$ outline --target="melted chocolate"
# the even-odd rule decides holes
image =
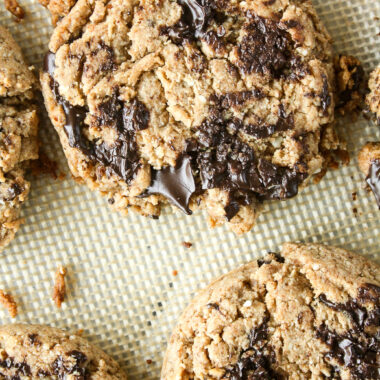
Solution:
[[[293,61],[291,52],[293,48],[291,40],[286,30],[282,29],[278,23],[272,20],[262,18],[251,12],[247,12],[247,16],[249,23],[245,26],[246,34],[238,45],[238,52],[239,60],[238,65],[241,71],[246,74],[256,73],[263,74],[268,74],[277,78],[283,75],[285,71],[291,71]]]
[[[307,177],[295,169],[280,167],[256,156],[252,148],[240,140],[236,134],[227,132],[227,127],[235,131],[239,129],[230,122],[226,122],[218,118],[204,121],[198,130],[198,141],[191,141],[188,145],[188,151],[195,159],[197,168],[200,172],[201,184],[202,189],[220,188],[231,192],[238,191],[248,191],[253,193],[260,199],[283,199],[292,197],[297,194],[299,184]]]
[[[238,361],[233,367],[226,370],[226,378],[232,380],[251,380],[255,379],[270,380],[282,379],[284,378],[271,367],[275,361],[275,355],[268,343],[268,326],[269,316],[266,316],[261,324],[256,328],[252,329],[249,338],[249,347],[241,353]]]
[[[188,215],[192,213],[189,207],[190,196],[195,192],[196,188],[191,166],[191,160],[189,156],[183,155],[178,161],[176,167],[169,166],[160,170],[156,170],[152,169],[152,181],[150,186],[144,195],[156,194],[160,194],[164,196],[175,205]]]
[[[110,145],[104,142],[100,143],[97,140],[93,141],[88,140],[83,132],[85,126],[84,122],[88,112],[85,107],[71,105],[70,103],[60,96],[59,92],[58,85],[53,78],[55,67],[55,55],[49,51],[45,58],[44,70],[51,76],[51,87],[56,100],[62,107],[66,117],[64,129],[71,147],[79,149],[91,160],[100,164],[105,167],[107,175],[116,174],[130,185],[140,167],[140,158],[137,145],[135,139],[135,132],[147,128],[149,120],[149,113],[144,104],[136,99],[132,100],[129,105],[126,105],[118,99],[117,93],[115,93],[105,102],[98,106],[97,126],[103,126],[105,125],[113,127],[117,132],[117,139]]]
[[[380,210],[380,159],[376,159],[371,162],[369,173],[366,179],[367,184],[369,185],[376,199],[378,205]]]
[[[380,366],[378,362],[378,357],[380,350],[380,337],[379,333],[380,309],[380,288],[373,284],[367,284],[359,289],[358,299],[351,299],[345,303],[335,303],[328,300],[324,294],[319,295],[319,300],[327,306],[337,311],[343,312],[349,316],[353,323],[352,329],[343,334],[339,334],[331,330],[324,324],[320,325],[317,331],[317,337],[329,346],[330,351],[325,355],[328,360],[335,359],[342,365],[350,370],[351,375],[353,379],[371,379],[380,378]],[[372,309],[367,309],[364,305],[365,302],[370,302],[374,304]]]
[[[214,18],[215,14],[210,0],[177,0],[182,9],[182,15],[179,21],[175,25],[161,29],[161,34],[167,34],[174,43],[179,44],[199,38],[203,37],[210,21]]]

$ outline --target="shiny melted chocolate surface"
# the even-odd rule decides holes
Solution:
[[[342,334],[330,330],[326,324],[322,324],[317,331],[317,337],[323,341],[328,346],[330,351],[325,354],[326,359],[331,360],[336,360],[339,364],[348,369],[353,379],[380,379],[380,287],[373,284],[367,284],[360,288],[357,299],[351,299],[345,303],[335,303],[328,300],[324,294],[319,295],[319,301],[332,309],[348,315],[352,322],[352,328],[348,331]],[[372,307],[368,308],[364,304],[369,302],[372,303]],[[335,367],[335,372],[339,374],[339,369]]]

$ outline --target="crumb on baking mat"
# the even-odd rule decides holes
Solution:
[[[6,9],[16,17],[16,21],[18,21],[18,22],[24,19],[25,15],[25,12],[23,8],[18,4],[17,0],[4,0],[4,2]]]
[[[61,308],[62,303],[64,302],[66,290],[65,277],[67,273],[66,267],[60,266],[57,270],[55,274],[55,284],[54,286],[52,298],[58,308]]]
[[[16,317],[18,313],[17,308],[17,304],[12,296],[12,295],[6,293],[2,290],[0,290],[0,303],[8,310],[9,314],[12,318],[15,318]]]

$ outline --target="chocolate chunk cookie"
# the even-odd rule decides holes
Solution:
[[[69,334],[59,329],[40,325],[32,325],[14,324],[0,327],[0,379],[49,379],[56,380],[60,379],[81,380],[85,379],[100,380],[126,380],[126,376],[115,361],[98,348],[92,345],[84,339],[78,336]]]
[[[246,2],[230,0],[163,0],[157,1],[78,0],[73,7],[70,1],[62,2],[69,13],[60,20],[52,36],[41,79],[46,105],[51,119],[59,135],[72,172],[90,187],[104,194],[114,209],[126,212],[131,209],[157,219],[163,205],[171,203],[188,215],[197,209],[207,209],[212,226],[227,222],[236,233],[243,233],[251,229],[264,201],[286,199],[295,196],[313,174],[322,170],[325,150],[337,148],[337,139],[332,127],[334,104],[332,94],[335,83],[330,38],[320,22],[310,1],[282,0],[261,0]]]
[[[284,245],[280,255],[272,253],[261,259],[249,263],[217,279],[198,294],[182,315],[171,337],[166,354],[162,371],[162,380],[177,379],[245,379],[378,379],[380,375],[380,324],[380,266],[343,249],[315,244],[308,245],[289,243]]]
[[[380,210],[380,142],[367,142],[360,151],[358,156],[359,166],[361,170],[366,176],[366,182],[372,191],[376,199],[378,205]]]
[[[366,101],[369,108],[371,112],[375,114],[376,120],[379,125],[380,125],[380,65],[371,73],[368,85],[370,92],[367,96]]]
[[[20,49],[8,31],[0,26],[0,250],[12,240],[21,222],[19,215],[21,206],[27,198],[31,184],[24,177],[29,160],[38,159],[38,143],[37,139],[38,121],[37,109],[34,100],[34,90],[36,86],[36,80],[30,68],[26,65]]]

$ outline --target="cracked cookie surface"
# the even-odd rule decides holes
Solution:
[[[38,379],[43,378],[55,380],[61,379],[80,380],[84,379],[103,380],[127,380],[126,376],[121,370],[116,362],[98,348],[92,345],[81,337],[67,333],[62,330],[42,325],[13,324],[0,327],[0,379]]]
[[[332,94],[335,81],[329,36],[320,22],[310,1],[283,0],[242,2],[233,0],[186,1],[80,0],[62,2],[64,10],[51,38],[44,71],[41,78],[45,102],[51,119],[58,133],[72,172],[90,187],[106,195],[113,208],[126,213],[129,208],[157,219],[164,204],[172,203],[188,214],[197,209],[206,209],[212,226],[227,223],[237,233],[244,233],[253,227],[263,201],[294,197],[312,175],[323,168],[323,151],[337,148],[337,139],[332,127],[334,104]]]
[[[34,91],[37,86],[35,78],[30,68],[26,65],[20,49],[8,31],[0,26],[0,250],[6,246],[13,238],[21,222],[20,217],[20,210],[29,193],[30,184],[24,177],[29,160],[38,159],[38,143],[37,138],[38,122],[37,108],[34,101]]]
[[[162,379],[231,379],[378,379],[380,374],[379,360],[380,276],[380,266],[343,249],[316,244],[299,244],[289,243],[284,245],[280,255],[272,253],[261,259],[249,263],[217,279],[197,295],[181,316],[169,342],[162,371]]]

